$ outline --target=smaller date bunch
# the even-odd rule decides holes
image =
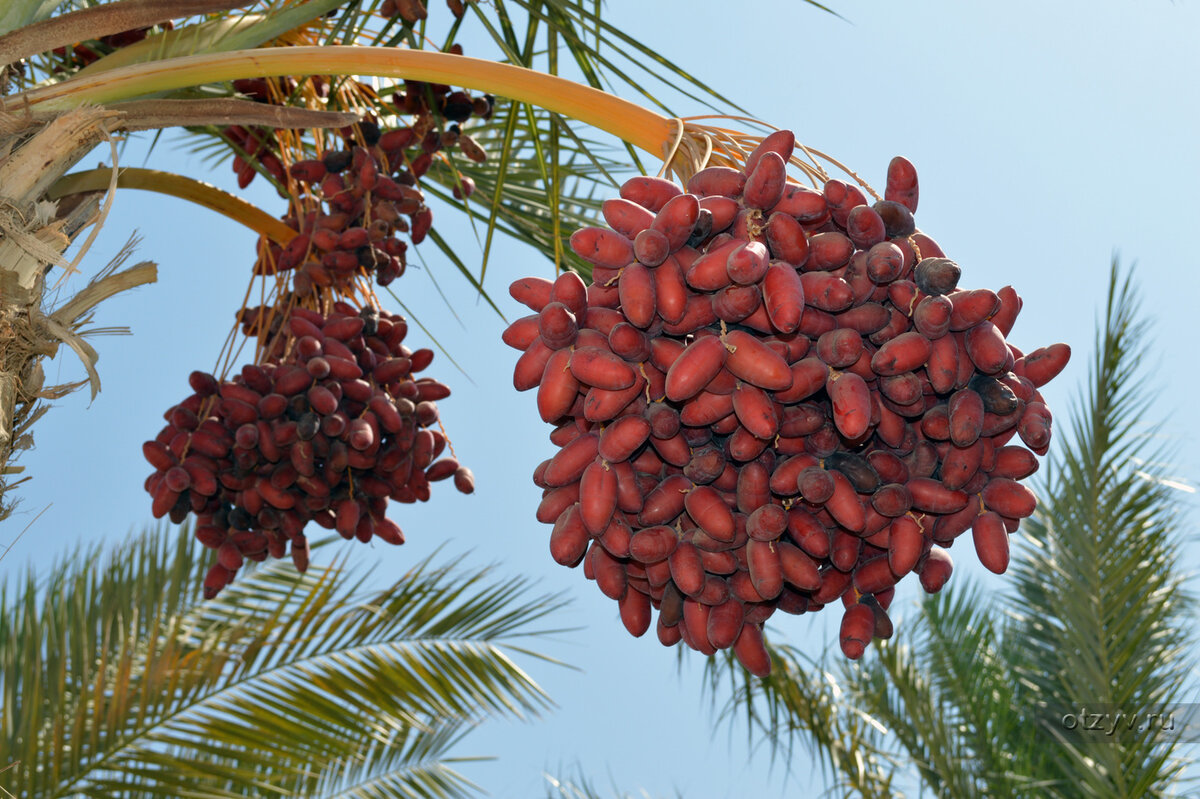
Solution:
[[[403,317],[367,306],[361,310],[337,301],[326,314],[295,306],[286,320],[273,308],[258,307],[242,313],[243,331],[255,335],[261,327],[273,328],[280,350],[224,381],[198,370],[188,377],[193,393],[164,414],[167,424],[155,439],[144,443],[143,453],[155,470],[146,480],[154,516],[179,522],[195,512],[197,538],[217,555],[204,583],[205,596],[213,597],[232,580],[245,559],[283,558],[289,551],[298,570],[306,569],[309,555],[305,528],[311,520],[347,539],[403,544],[405,535],[386,515],[389,499],[407,503],[429,500],[433,483],[450,478],[461,493],[473,492],[473,475],[452,456],[443,456],[448,442],[440,428],[437,401],[449,396],[449,388],[433,378],[417,377],[433,360],[432,350],[404,347],[407,325]]]

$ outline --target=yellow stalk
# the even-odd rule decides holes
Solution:
[[[95,75],[82,75],[4,99],[0,108],[14,113],[30,105],[40,111],[69,109],[85,104],[105,104],[206,83],[242,78],[318,74],[371,75],[453,85],[527,102],[602,129],[660,158],[678,132],[677,122],[613,95],[558,77],[515,66],[446,53],[394,48],[347,46],[316,46],[267,48],[182,57],[114,69]]]
[[[169,172],[140,168],[122,167],[118,173],[117,187],[153,191],[186,200],[220,213],[281,244],[285,244],[295,235],[295,231],[282,222],[250,203],[209,184]],[[48,194],[51,199],[82,192],[108,190],[111,177],[111,169],[94,169],[66,175],[53,184]]]

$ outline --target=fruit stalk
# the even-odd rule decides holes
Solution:
[[[249,202],[209,184],[173,173],[136,167],[121,167],[116,184],[121,188],[153,191],[186,200],[224,215],[241,223],[279,243],[285,243],[295,235],[294,230]],[[94,169],[69,174],[61,178],[50,189],[46,197],[52,200],[76,193],[107,190],[112,169]]]
[[[460,86],[530,103],[598,127],[652,154],[662,156],[664,144],[673,141],[676,128],[669,119],[626,100],[562,78],[511,65],[447,53],[348,46],[309,46],[246,50],[174,58],[110,70],[96,75],[83,75],[7,98],[0,106],[0,110],[28,106],[38,111],[63,110],[85,104],[108,104],[140,96],[224,80],[306,74],[372,75]]]

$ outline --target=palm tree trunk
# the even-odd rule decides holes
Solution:
[[[43,200],[48,187],[108,136],[108,126],[117,115],[108,110],[92,108],[68,112],[34,127],[16,115],[0,116],[0,519],[6,515],[4,478],[19,470],[10,465],[14,450],[29,446],[23,434],[38,414],[35,407],[43,393],[41,359],[56,354],[58,346],[65,339],[77,350],[91,350],[69,330],[70,321],[45,314],[44,304],[47,275],[51,266],[62,265],[72,270],[63,255],[75,235],[97,215],[99,205],[95,194],[67,207]]]

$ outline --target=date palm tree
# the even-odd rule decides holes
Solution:
[[[915,618],[905,620],[894,641],[881,642],[859,663],[814,661],[785,646],[772,651],[777,667],[767,681],[748,680],[734,662],[714,659],[708,671],[713,698],[733,686],[722,712],[727,723],[743,717],[753,734],[780,753],[805,744],[836,779],[844,796],[889,797],[912,785],[937,797],[1117,797],[1172,796],[1184,782],[1186,703],[1195,699],[1192,617],[1194,602],[1176,558],[1182,544],[1177,485],[1167,478],[1163,465],[1170,455],[1154,445],[1153,428],[1144,420],[1151,398],[1140,364],[1148,343],[1132,270],[1123,273],[1114,259],[1088,380],[1040,481],[1038,514],[1023,524],[1006,590],[999,596],[960,579],[919,603]],[[1081,716],[1103,714],[1108,724],[1120,713],[1145,729],[1103,734]]]

